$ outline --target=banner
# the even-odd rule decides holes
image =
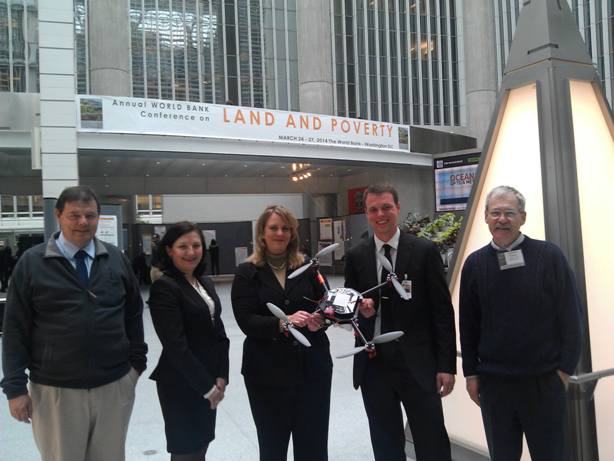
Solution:
[[[246,107],[190,102],[122,97],[77,95],[77,126],[79,131],[89,131],[109,133],[127,133],[244,139],[260,141],[323,145],[347,148],[366,148],[409,152],[409,126],[382,122],[297,112],[288,112]]]
[[[474,153],[466,155],[436,159],[434,163],[436,206],[436,212],[442,211],[464,210],[469,199],[480,159],[480,153]]]

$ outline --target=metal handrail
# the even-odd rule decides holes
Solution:
[[[571,375],[569,378],[570,383],[579,384],[596,381],[600,379],[605,377],[614,376],[614,368],[609,368],[611,369],[606,369],[599,371],[581,374],[579,375]]]

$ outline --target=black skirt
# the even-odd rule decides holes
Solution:
[[[210,410],[209,401],[192,389],[181,377],[171,383],[165,380],[156,381],[158,395],[165,424],[165,429],[167,444],[167,452],[175,454],[189,454],[200,450],[208,445],[215,437],[216,410]]]

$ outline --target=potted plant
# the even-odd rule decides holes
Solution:
[[[447,265],[453,253],[458,233],[460,229],[463,217],[457,216],[452,212],[448,212],[438,216],[433,222],[429,216],[421,216],[416,213],[409,213],[401,225],[401,230],[410,234],[430,240],[438,246],[445,266]]]

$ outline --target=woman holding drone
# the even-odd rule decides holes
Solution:
[[[231,293],[233,309],[238,325],[246,335],[243,351],[242,369],[251,409],[257,431],[261,461],[286,461],[289,441],[292,435],[295,461],[324,461],[328,459],[327,448],[332,368],[328,338],[324,332],[322,318],[312,314],[316,307],[315,303],[324,293],[324,289],[316,279],[313,271],[308,270],[293,278],[288,278],[291,272],[307,262],[299,252],[298,221],[289,210],[281,206],[268,206],[257,220],[254,251],[245,263],[240,265],[234,280]],[[305,347],[288,331],[297,328],[312,346]],[[267,302],[278,306],[286,320],[279,320],[267,307]]]

